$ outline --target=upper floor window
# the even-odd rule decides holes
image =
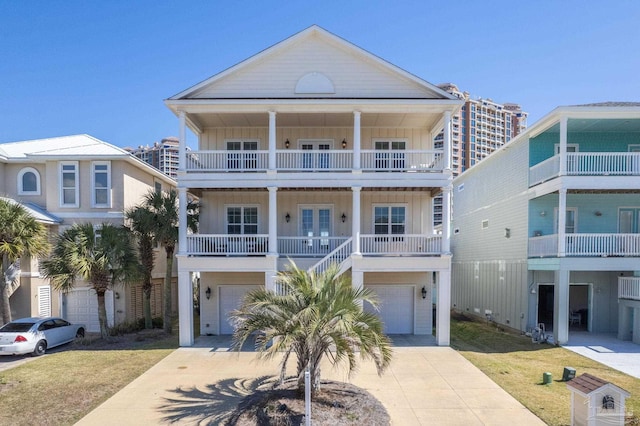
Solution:
[[[111,185],[110,162],[106,161],[107,162],[92,162],[92,207],[111,207]]]
[[[374,206],[374,234],[379,235],[401,235],[405,234],[406,222],[406,206]]]
[[[229,206],[227,209],[227,233],[233,235],[254,235],[258,233],[258,210],[257,206]]]
[[[257,140],[226,140],[227,156],[227,169],[234,169],[255,170],[257,167],[257,158],[258,142]]]
[[[78,165],[78,161],[75,162],[61,162],[59,167],[60,175],[60,205],[63,207],[79,207],[79,188]]]
[[[40,177],[39,172],[35,169],[31,167],[26,167],[21,170],[18,175],[18,195],[40,195]]]
[[[162,191],[162,184],[163,183],[155,181],[157,182],[154,182],[154,189],[156,193],[161,193]]]

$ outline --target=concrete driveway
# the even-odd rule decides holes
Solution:
[[[572,332],[569,336],[569,341],[563,347],[586,357],[623,372],[636,378],[640,378],[640,345],[627,341],[618,340],[615,334],[602,334],[583,332]],[[582,373],[577,372],[578,375]]]
[[[323,378],[348,382],[368,390],[384,404],[394,425],[543,425],[544,423],[498,386],[483,373],[451,348],[433,346],[433,340],[428,337],[410,336],[394,338],[395,352],[391,367],[382,377],[377,376],[373,362],[361,363],[358,373],[349,380],[344,371],[333,369],[329,364],[322,367]],[[249,351],[238,353],[228,351],[228,339],[213,337],[200,337],[194,347],[179,348],[81,420],[77,425],[141,425],[176,423],[183,424],[220,424],[240,400],[264,381],[278,373],[277,362],[259,362],[255,360],[256,354]]]

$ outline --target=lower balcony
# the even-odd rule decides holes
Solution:
[[[187,236],[187,254],[191,256],[265,256],[269,253],[268,235],[236,235],[214,234],[196,234]],[[360,235],[360,251],[363,256],[438,256],[442,254],[442,236],[403,235]],[[342,246],[350,237],[325,236],[315,237],[308,237],[278,237],[278,255],[282,257],[312,257],[323,258]],[[352,250],[357,250],[354,244]]]
[[[619,277],[618,280],[618,298],[623,299],[640,300],[640,277]]]
[[[635,233],[627,234],[616,233],[612,234],[596,233],[574,233],[565,235],[565,257],[604,257],[617,256],[640,257],[640,234]],[[529,257],[559,257],[559,237],[556,233],[551,235],[537,236],[529,239],[528,249]]]

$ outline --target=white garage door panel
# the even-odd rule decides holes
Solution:
[[[94,290],[89,288],[71,290],[66,296],[66,319],[72,323],[77,324],[84,324],[87,332],[100,332],[98,313],[98,303],[96,294]],[[114,313],[113,293],[109,290],[105,295],[105,301],[107,313],[107,322],[109,326],[113,326]]]
[[[244,297],[247,292],[261,288],[261,286],[251,285],[239,285],[235,286],[219,286],[220,304],[220,334],[225,335],[233,334],[234,329],[228,319],[229,313],[234,310],[240,307]]]
[[[376,293],[380,301],[379,314],[384,323],[384,329],[386,334],[413,334],[414,330],[414,286],[395,285],[393,286],[366,286]],[[365,302],[364,307],[364,311],[376,313],[375,309],[369,304]]]

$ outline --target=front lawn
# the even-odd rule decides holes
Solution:
[[[570,391],[566,388],[566,383],[561,381],[564,367],[574,367],[577,375],[588,373],[610,382],[630,392],[631,396],[626,403],[627,413],[633,413],[627,424],[640,425],[640,380],[625,374],[563,348],[546,344],[534,344],[529,337],[508,333],[498,329],[495,325],[472,321],[462,316],[453,315],[451,326],[451,345],[505,390],[545,422],[550,425],[566,425],[570,423]],[[552,372],[553,382],[548,385],[542,385],[543,372]]]
[[[124,337],[115,337],[111,343],[107,344],[98,340],[93,341],[75,342],[64,346],[58,351],[12,369],[0,373],[0,425],[72,425],[88,413],[170,353],[177,347],[177,336],[158,336],[150,337],[142,335],[138,340],[128,340]]]

